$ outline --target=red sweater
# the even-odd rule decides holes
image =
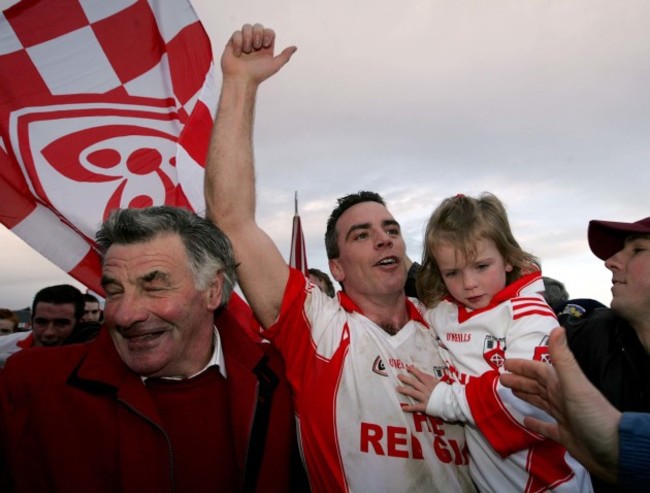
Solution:
[[[175,459],[172,445],[175,439],[182,450],[192,444],[178,439],[182,426],[195,424],[192,407],[188,406],[184,422],[171,425],[165,421],[178,419],[165,412],[161,415],[156,405],[162,403],[160,395],[154,399],[140,379],[123,364],[106,330],[102,330],[96,339],[91,343],[51,348],[32,348],[21,351],[10,358],[0,377],[0,490],[19,493],[87,491],[98,492],[145,492],[160,493],[189,490],[179,481],[195,467]],[[272,492],[288,492],[292,472],[290,463],[291,451],[295,444],[294,418],[289,389],[285,380],[282,362],[271,346],[254,340],[240,327],[250,322],[247,312],[231,309],[216,319],[222,341],[228,378],[220,392],[228,395],[228,408],[220,411],[229,414],[232,444],[225,439],[213,444],[215,454],[233,452],[241,488],[249,491]],[[225,484],[202,484],[202,491],[222,491]]]

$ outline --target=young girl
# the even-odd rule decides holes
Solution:
[[[539,411],[515,397],[509,390],[501,386],[498,379],[506,358],[524,358],[548,361],[547,348],[548,333],[558,324],[555,315],[540,293],[544,288],[538,259],[521,249],[513,236],[504,206],[494,195],[485,193],[477,199],[460,195],[446,199],[432,214],[425,235],[425,250],[417,284],[419,296],[427,307],[426,318],[435,332],[449,374],[441,381],[415,368],[408,367],[409,374],[398,377],[404,385],[397,390],[415,400],[416,404],[405,406],[404,411],[420,412],[449,421],[465,422],[472,478],[481,491],[499,492],[539,492],[543,491],[572,492],[592,491],[588,473],[559,445],[529,431],[523,425],[523,415]]]

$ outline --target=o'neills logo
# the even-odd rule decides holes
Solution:
[[[471,334],[469,333],[448,333],[446,336],[446,340],[450,342],[470,342],[471,340]]]
[[[388,375],[386,368],[381,358],[381,356],[377,356],[373,363],[372,371],[377,374],[387,377]]]

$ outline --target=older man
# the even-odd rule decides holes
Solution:
[[[211,223],[185,210],[167,207],[115,211],[99,231],[96,241],[104,252],[102,284],[106,292],[105,327],[93,342],[45,351],[24,351],[11,358],[0,378],[1,490],[20,492],[71,491],[115,492],[230,491],[288,491],[291,474],[289,459],[293,440],[293,418],[288,387],[282,382],[283,367],[270,346],[253,339],[239,326],[252,322],[243,309],[224,312],[214,323],[214,312],[229,301],[235,279],[233,254],[227,237]]]
[[[259,25],[247,26],[233,35],[222,56],[223,81],[221,98],[207,165],[206,194],[208,213],[232,239],[242,288],[266,334],[283,353],[300,420],[300,438],[312,489],[319,492],[402,491],[454,492],[474,490],[468,474],[468,460],[462,428],[423,415],[403,413],[401,406],[408,400],[396,394],[397,374],[411,364],[430,371],[445,364],[439,358],[435,341],[414,303],[406,298],[404,288],[406,279],[405,246],[399,225],[377,193],[361,192],[343,197],[327,222],[326,245],[331,273],[344,289],[336,299],[321,292],[298,271],[290,269],[271,240],[255,221],[255,193],[252,144],[254,106],[258,85],[279,70],[296,50],[290,47],[274,57],[274,32]]]

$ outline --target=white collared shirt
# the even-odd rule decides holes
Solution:
[[[161,377],[159,378],[170,380],[181,380],[193,378],[203,373],[212,366],[216,365],[225,380],[227,377],[223,350],[219,333],[216,326],[213,326],[213,351],[210,359],[206,365],[199,371],[187,377],[179,376],[171,376]],[[149,377],[142,377],[143,383]]]

